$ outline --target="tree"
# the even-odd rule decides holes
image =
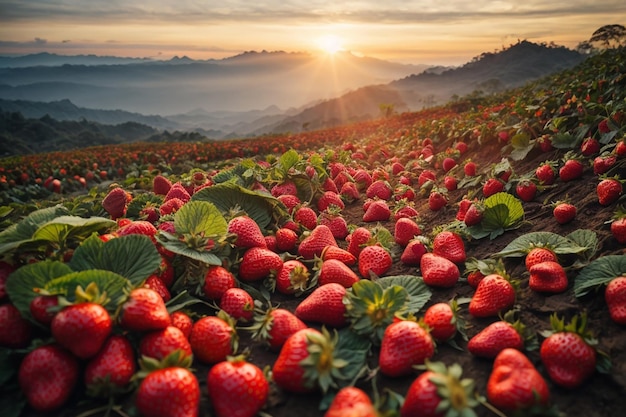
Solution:
[[[589,43],[594,44],[599,44],[607,48],[618,48],[626,45],[626,29],[624,26],[617,24],[613,24],[607,25],[601,27],[594,32],[589,40]]]

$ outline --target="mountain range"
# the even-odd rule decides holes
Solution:
[[[327,127],[381,116],[382,107],[397,112],[417,110],[472,93],[488,94],[522,85],[527,82],[578,64],[586,56],[563,47],[521,41],[499,52],[484,53],[461,67],[454,68],[400,64],[343,52],[332,56],[317,56],[306,53],[253,51],[220,60],[197,61],[185,57],[164,61],[125,58],[86,56],[67,57],[49,54],[0,59],[0,110],[7,112],[20,112],[26,117],[37,118],[47,115],[58,120],[89,120],[104,124],[139,123],[163,130],[195,131],[214,139],[250,136]]]

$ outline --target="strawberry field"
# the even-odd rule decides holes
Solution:
[[[321,131],[219,142],[135,144],[9,158],[0,161],[0,345],[1,416],[143,415],[148,416],[275,416],[558,415],[613,416],[621,414],[626,381],[626,213],[623,186],[626,175],[626,57],[623,49],[605,51],[574,68],[501,95],[462,98],[445,106]]]

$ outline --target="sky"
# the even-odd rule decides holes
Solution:
[[[523,40],[551,43],[571,48],[588,39],[595,30],[606,24],[626,24],[626,1],[622,0],[504,0],[496,1],[474,0],[347,0],[343,1],[301,0],[178,0],[174,1],[162,0],[0,0],[0,55],[46,52],[68,55],[88,54],[163,59],[186,55],[194,59],[224,58],[247,51],[330,52],[341,50],[402,63],[440,65],[460,65],[485,52],[495,52]]]

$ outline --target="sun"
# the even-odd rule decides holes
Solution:
[[[321,37],[317,40],[317,44],[320,49],[326,53],[332,55],[344,50],[343,43],[342,39],[335,35],[326,35]]]

